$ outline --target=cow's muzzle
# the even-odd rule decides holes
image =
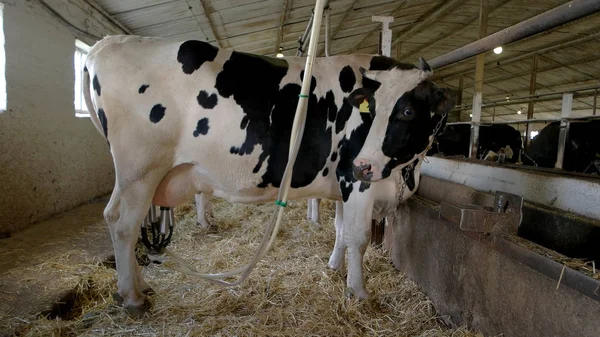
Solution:
[[[355,178],[356,179],[361,181],[368,182],[372,181],[373,177],[372,165],[369,163],[362,161],[355,161],[353,164],[353,174]]]

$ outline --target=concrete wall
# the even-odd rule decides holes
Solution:
[[[94,197],[110,193],[114,182],[113,164],[107,144],[88,118],[76,118],[74,108],[74,50],[75,36],[71,30],[40,6],[38,1],[22,0],[8,0],[3,2],[6,59],[7,111],[0,111],[0,231],[18,231],[35,222],[83,203]],[[62,11],[75,15],[82,10],[78,7],[68,8],[74,4],[70,1],[62,1]],[[95,32],[104,35],[111,32]]]

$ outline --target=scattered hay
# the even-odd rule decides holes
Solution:
[[[447,336],[478,336],[464,328],[452,329],[443,324],[430,301],[417,286],[394,268],[383,250],[369,247],[365,256],[366,284],[375,297],[368,302],[345,298],[345,275],[326,268],[335,237],[333,218],[335,207],[334,202],[323,202],[321,209],[322,224],[316,225],[305,221],[305,203],[291,202],[286,211],[279,237],[272,249],[244,283],[239,287],[224,288],[171,271],[160,265],[151,264],[144,268],[144,277],[157,293],[151,299],[154,306],[148,317],[138,320],[128,317],[122,308],[114,304],[112,296],[116,289],[116,272],[100,262],[89,267],[89,273],[79,276],[81,281],[75,292],[75,304],[70,314],[52,319],[40,318],[23,326],[18,333],[19,336],[226,336],[234,335],[251,336],[422,336],[432,337]],[[205,231],[198,228],[193,204],[178,208],[176,213],[177,225],[171,249],[200,271],[211,272],[225,271],[243,265],[252,257],[264,232],[266,220],[274,209],[273,205],[233,205],[220,200],[214,200],[213,228]]]

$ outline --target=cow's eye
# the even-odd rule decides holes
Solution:
[[[404,116],[412,116],[414,113],[413,109],[411,108],[406,108],[404,111]]]

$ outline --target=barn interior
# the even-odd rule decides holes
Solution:
[[[247,335],[557,336],[599,336],[600,273],[596,269],[600,236],[600,145],[593,122],[597,113],[600,84],[600,11],[597,0],[443,0],[328,0],[315,56],[386,53],[400,61],[418,65],[420,56],[433,65],[433,81],[458,93],[458,99],[447,120],[449,126],[467,126],[457,153],[432,153],[422,168],[419,192],[382,224],[373,222],[373,240],[366,257],[368,285],[379,290],[373,301],[363,302],[344,297],[345,275],[325,268],[335,235],[333,226],[334,202],[322,200],[318,224],[305,219],[306,201],[292,203],[275,246],[245,285],[226,289],[178,274],[159,264],[145,265],[144,274],[157,292],[153,312],[143,320],[133,320],[115,304],[116,274],[110,258],[112,243],[102,215],[115,181],[113,161],[105,140],[94,128],[82,94],[83,67],[89,47],[106,35],[124,34],[204,41],[221,48],[271,57],[307,56],[302,37],[309,35],[315,0],[0,0],[0,167],[0,331],[2,336]],[[214,228],[207,231],[196,227],[194,202],[175,208],[176,222],[172,248],[198,268],[209,272],[240,266],[254,253],[272,205],[231,205],[215,198]],[[507,125],[519,132],[522,151],[511,149],[512,159],[501,146],[483,148],[485,126]],[[578,18],[558,23],[538,18],[554,10],[559,14],[581,9]],[[506,43],[493,43],[544,24],[552,27]],[[373,16],[393,18],[389,25],[391,41],[385,41],[382,23]],[[458,61],[435,67],[435,60],[460,54]],[[544,140],[539,136],[553,122],[556,137]],[[552,154],[547,165],[534,153],[540,149]],[[508,199],[509,210],[496,208],[499,201]]]

